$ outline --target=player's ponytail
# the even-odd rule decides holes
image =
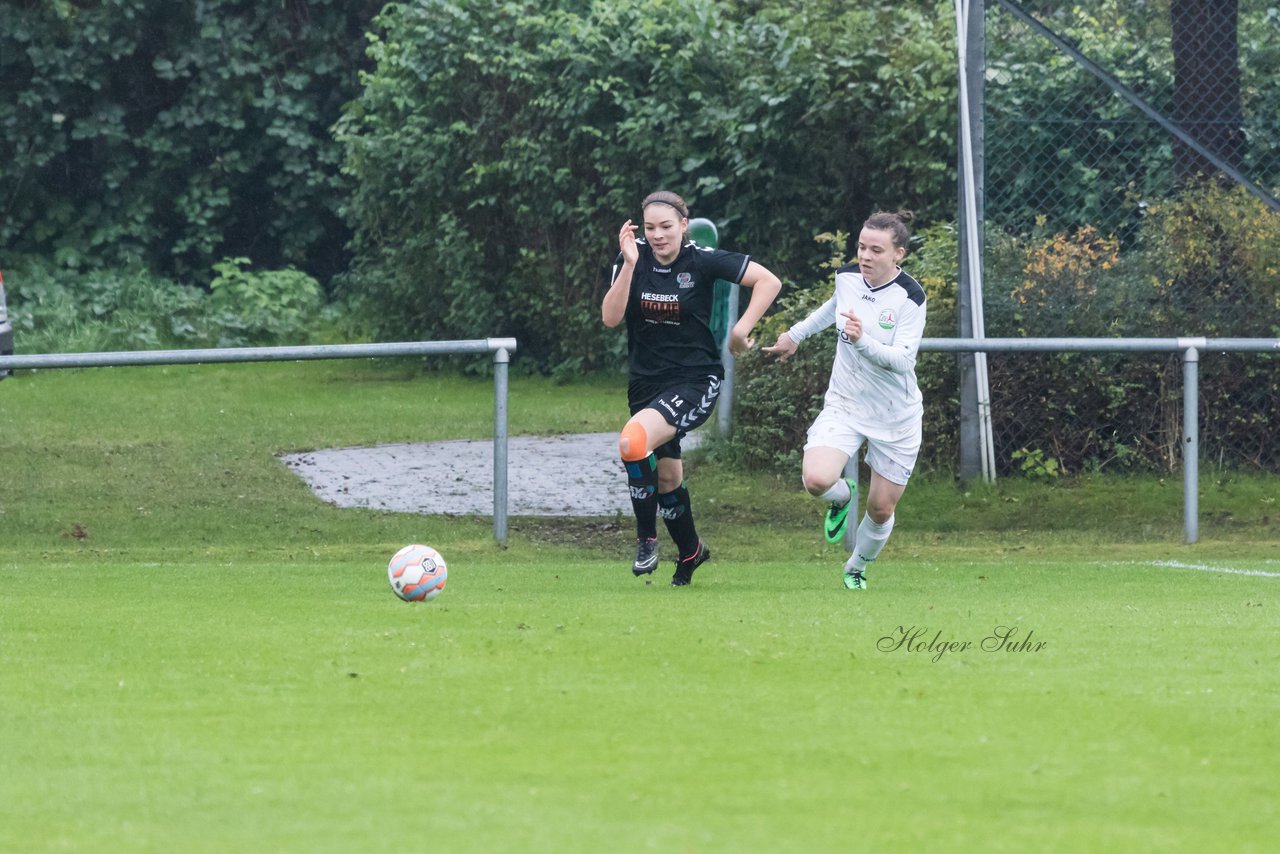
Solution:
[[[872,214],[863,224],[864,228],[887,231],[891,234],[894,246],[898,248],[907,249],[910,238],[909,224],[914,221],[915,216],[913,211],[907,210],[900,210],[892,212],[878,211]]]

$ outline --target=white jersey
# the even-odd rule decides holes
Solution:
[[[836,271],[833,297],[787,332],[796,343],[834,325],[838,335],[836,354],[824,402],[827,407],[839,407],[854,413],[858,428],[869,437],[889,441],[919,428],[923,413],[922,398],[915,375],[916,357],[925,327],[926,301],[924,290],[915,279],[901,269],[892,281],[872,288],[863,277],[857,264],[849,264]],[[858,341],[851,341],[844,331],[844,311],[858,315],[864,332]]]

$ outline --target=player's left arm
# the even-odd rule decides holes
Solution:
[[[925,330],[926,304],[906,301],[891,344],[884,344],[863,333],[853,344],[860,355],[875,365],[893,372],[905,374],[914,371],[918,351]]]
[[[743,275],[740,284],[751,289],[751,296],[748,304],[731,330],[730,339],[730,352],[734,355],[740,355],[755,346],[755,340],[748,337],[756,324],[776,298],[781,289],[781,283],[777,276],[759,263],[750,261]]]

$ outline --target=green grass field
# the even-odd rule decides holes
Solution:
[[[488,435],[492,424],[492,384],[380,366],[331,364],[43,372],[0,382],[0,850],[9,851],[808,851],[885,850],[994,851],[1271,850],[1280,827],[1275,814],[1280,554],[1272,480],[1206,476],[1202,505],[1213,518],[1196,546],[1181,545],[1180,484],[1148,479],[1078,480],[1056,488],[1010,483],[963,492],[948,483],[913,483],[868,592],[843,590],[838,550],[820,542],[819,510],[793,480],[729,473],[694,457],[690,480],[702,529],[716,556],[685,590],[667,587],[668,561],[652,585],[630,577],[626,520],[513,520],[509,548],[494,544],[489,521],[337,509],[319,503],[272,455],[283,450]],[[512,381],[513,434],[616,429],[624,395],[620,383],[591,381],[568,387],[526,378]],[[451,560],[449,588],[430,605],[401,604],[386,585],[385,561],[397,547],[413,540],[433,543]]]

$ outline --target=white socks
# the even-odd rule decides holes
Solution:
[[[822,500],[842,505],[849,501],[852,493],[846,480],[842,477],[831,487],[818,497]]]
[[[865,571],[868,564],[876,559],[889,538],[894,525],[895,516],[891,516],[884,524],[876,524],[869,515],[865,515],[857,530],[853,554],[845,565],[846,573]]]

